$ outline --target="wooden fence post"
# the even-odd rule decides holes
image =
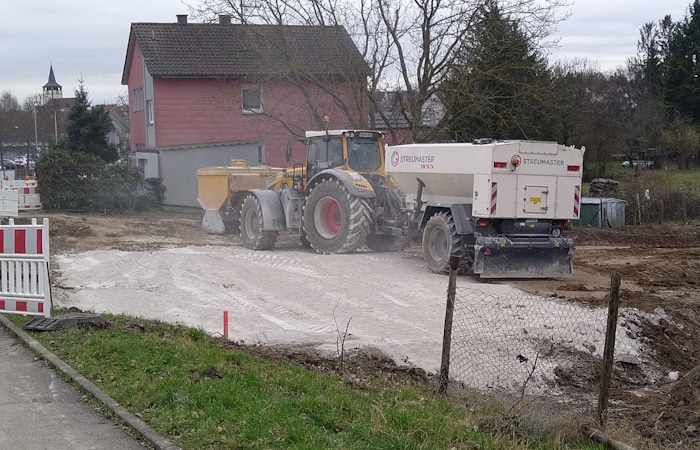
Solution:
[[[447,301],[443,336],[441,364],[439,382],[438,393],[442,395],[446,394],[449,376],[450,352],[454,306],[456,291],[456,280],[459,263],[459,257],[450,256],[450,267],[447,296]]]
[[[597,416],[600,426],[604,425],[608,404],[610,387],[613,369],[614,359],[614,352],[619,305],[620,301],[619,292],[621,277],[619,273],[614,272],[611,277],[610,295],[609,304],[604,352],[601,374],[601,379],[599,396],[597,408]]]
[[[683,223],[684,225],[688,224],[687,217],[687,205],[685,196],[683,196],[682,201],[682,211]]]

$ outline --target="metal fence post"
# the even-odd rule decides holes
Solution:
[[[614,352],[619,305],[620,301],[619,292],[621,277],[619,273],[615,272],[611,277],[610,295],[605,343],[603,360],[601,372],[601,379],[599,396],[597,408],[597,416],[600,426],[604,425],[608,404],[610,387],[614,361]]]
[[[450,256],[450,267],[448,287],[445,319],[442,348],[442,353],[438,393],[442,395],[446,394],[449,375],[450,350],[455,297],[456,291],[456,280],[459,263],[459,257]]]

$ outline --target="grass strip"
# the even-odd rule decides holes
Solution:
[[[31,332],[34,338],[156,431],[184,449],[220,449],[224,448],[275,449],[532,449],[601,448],[595,445],[570,447],[546,435],[537,437],[478,431],[479,412],[471,413],[448,399],[435,395],[432,385],[418,379],[385,372],[342,372],[311,370],[291,360],[254,348],[246,348],[208,335],[202,330],[119,315],[105,315],[110,325],[102,329],[91,326],[76,326],[52,332]],[[9,319],[19,326],[28,321],[27,317],[8,315]]]

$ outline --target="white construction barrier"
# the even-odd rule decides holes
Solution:
[[[7,217],[18,217],[18,194],[17,190],[5,189],[0,189],[0,218]]]
[[[18,208],[20,211],[41,209],[41,204],[39,192],[36,180],[31,179],[29,180],[3,180],[0,187],[3,189],[8,189],[17,191],[18,197]]]
[[[31,224],[27,225],[15,225],[14,219],[9,219],[9,225],[0,225],[0,312],[33,315],[42,315],[50,318],[52,304],[49,280],[49,218],[44,218],[42,223],[38,224],[36,219],[32,219]]]

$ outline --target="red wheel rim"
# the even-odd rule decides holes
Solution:
[[[324,211],[324,215],[326,227],[329,231],[335,235],[339,232],[342,224],[341,221],[341,215],[340,208],[337,202],[333,201],[328,203]]]
[[[319,200],[314,213],[314,222],[316,229],[321,237],[325,239],[331,239],[337,236],[342,227],[343,221],[343,216],[341,208],[338,202],[332,197],[328,196]]]

